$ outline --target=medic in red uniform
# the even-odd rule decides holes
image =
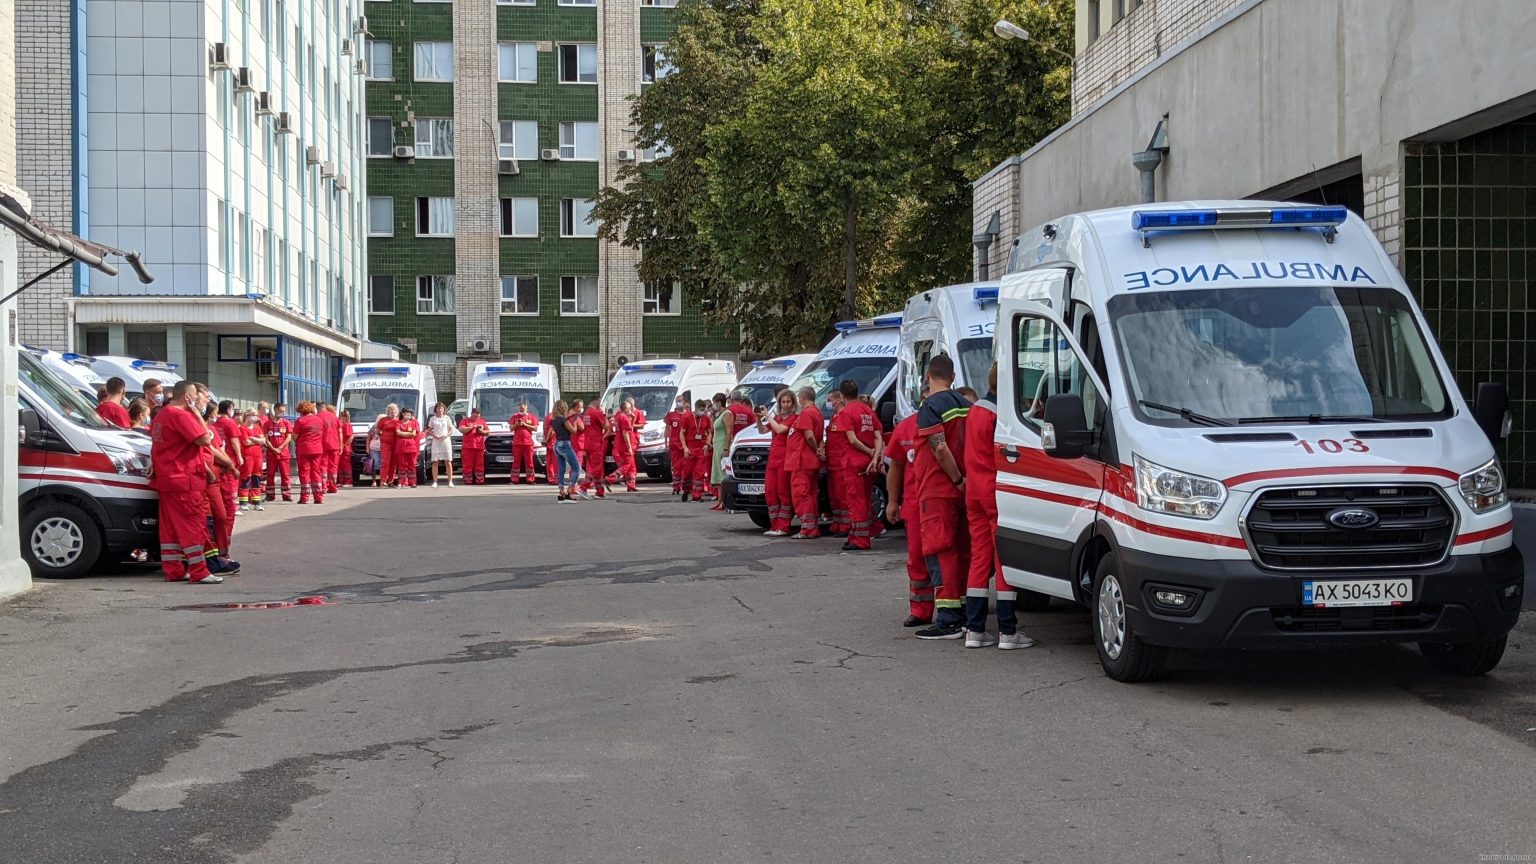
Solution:
[[[534,453],[534,432],[538,427],[537,418],[529,411],[527,403],[520,403],[518,410],[509,420],[512,437],[512,452],[513,462],[509,477],[509,484],[513,482],[532,484],[536,480]]]
[[[555,415],[553,409],[546,417],[543,424],[542,439],[546,454],[545,469],[547,485],[557,485],[558,457],[556,451],[556,444],[557,440],[554,431]]]
[[[273,413],[263,421],[263,429],[267,451],[265,479],[265,501],[274,501],[277,490],[276,480],[280,474],[282,501],[291,501],[290,456],[290,446],[292,439],[292,423],[285,416],[287,406],[279,402],[274,408]]]
[[[623,480],[627,491],[637,491],[637,477],[636,452],[638,445],[638,437],[632,414],[633,408],[633,400],[626,400],[625,404],[614,417],[614,432],[613,451],[619,477]]]
[[[235,512],[227,506],[224,477],[230,474],[238,477],[239,467],[227,456],[226,443],[216,422],[217,418],[207,403],[208,396],[201,390],[196,398],[205,411],[203,421],[211,436],[210,444],[204,451],[205,472],[208,479],[204,492],[204,519],[207,529],[205,559],[210,572],[223,573],[218,558],[229,555]]]
[[[606,498],[606,489],[604,464],[606,438],[610,432],[607,415],[596,401],[586,407],[584,418],[585,428],[583,436],[583,466],[584,474],[581,487],[584,492],[595,488],[595,493],[598,498]]]
[[[919,502],[920,487],[914,465],[917,436],[917,415],[913,414],[896,424],[885,452],[887,466],[888,522],[905,522],[907,552],[906,569],[909,581],[909,615],[904,622],[904,627],[918,627],[931,624],[934,613],[934,580],[929,563],[922,553]]]
[[[952,388],[955,375],[953,361],[948,355],[940,354],[931,359],[924,377],[929,394],[919,411],[915,466],[920,477],[919,504],[923,555],[937,560],[940,582],[937,587],[934,625],[917,633],[920,639],[958,639],[964,636],[963,599],[968,576],[970,536],[966,524],[963,493],[965,421],[972,403]]]
[[[335,470],[338,487],[350,487],[354,485],[352,470],[352,444],[355,436],[349,411],[343,410],[337,415],[338,435],[338,449]]]
[[[871,549],[872,527],[875,514],[871,514],[871,486],[876,467],[879,463],[882,443],[878,430],[878,421],[872,409],[858,398],[858,383],[846,378],[838,384],[843,406],[834,421],[842,438],[841,463],[832,462],[831,434],[829,430],[828,453],[829,481],[838,486],[849,523],[849,536],[842,548],[846,551],[863,551]]]
[[[478,406],[471,410],[470,416],[460,421],[459,428],[462,434],[461,455],[462,473],[466,483],[472,485],[484,485],[486,481],[485,470],[486,442],[490,430]]]
[[[322,418],[317,414],[314,401],[304,400],[297,405],[298,420],[294,423],[300,482],[299,504],[322,503],[326,489],[323,466],[326,429]]]
[[[264,462],[265,443],[260,421],[254,411],[247,411],[242,429],[242,438],[241,442],[243,458],[240,474],[240,506],[245,509],[261,510],[263,497],[261,484]]]
[[[391,404],[386,407],[384,418],[375,422],[380,444],[380,465],[376,482],[392,487],[397,486],[397,473],[395,465],[395,459],[400,412],[398,406]]]
[[[232,471],[227,471],[221,479],[221,489],[223,490],[226,509],[232,515],[237,512],[240,479],[238,466],[243,465],[243,434],[240,424],[233,415],[234,403],[230,400],[222,400],[218,406],[218,416],[214,422],[224,441],[224,450],[237,468]]]
[[[683,487],[684,472],[682,466],[684,459],[685,422],[691,422],[691,415],[689,411],[687,394],[680,394],[675,401],[674,409],[664,416],[665,432],[672,478],[672,494],[680,494]]]
[[[760,430],[771,433],[768,461],[765,476],[765,493],[770,525],[764,536],[775,537],[787,536],[791,528],[794,512],[790,471],[787,466],[788,439],[795,421],[797,404],[794,394],[786,388],[776,395],[775,414],[767,415],[759,425]]]
[[[320,466],[323,487],[326,494],[336,493],[338,489],[336,483],[336,466],[340,444],[339,437],[339,423],[332,404],[320,403],[317,407],[317,414],[322,424],[322,461]]]
[[[417,486],[417,466],[422,437],[421,426],[412,409],[406,408],[401,412],[399,421],[395,428],[394,465],[396,487],[413,488]]]
[[[823,416],[815,402],[814,391],[808,387],[803,387],[798,394],[799,410],[787,441],[786,459],[791,481],[794,508],[800,519],[800,529],[796,539],[813,539],[821,536],[819,528],[819,480],[824,454],[822,447],[824,428]]]
[[[824,444],[826,468],[828,473],[828,495],[831,511],[830,536],[846,538],[849,534],[851,520],[845,494],[847,483],[843,482],[842,476],[847,446],[846,428],[840,420],[842,412],[846,404],[840,390],[834,389],[828,396],[828,403],[833,413],[826,425],[826,438]]]
[[[196,584],[219,583],[223,578],[209,572],[205,558],[206,529],[205,514],[205,492],[209,478],[204,459],[204,449],[213,439],[202,420],[194,411],[195,389],[191,382],[180,381],[173,386],[165,404],[152,423],[151,484],[159,494],[159,530],[162,568],[166,582],[188,580]]]
[[[986,630],[989,585],[994,578],[997,602],[998,648],[1005,650],[1027,648],[1035,643],[1018,630],[1015,608],[1018,593],[1006,580],[1000,566],[996,543],[998,512],[996,501],[996,453],[994,438],[997,415],[995,391],[997,370],[995,362],[989,372],[986,395],[973,406],[966,420],[965,467],[965,500],[971,545],[971,555],[965,605],[966,627],[966,647],[980,648],[992,644]]]

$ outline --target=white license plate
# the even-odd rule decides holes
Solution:
[[[495,458],[495,462],[499,464],[510,464],[513,460],[512,456],[508,455],[500,455]]]
[[[1366,606],[1391,606],[1412,602],[1412,579],[1377,579],[1373,580],[1328,581],[1307,581],[1303,583],[1303,605],[1318,608],[1355,607]]]
[[[737,485],[737,494],[742,495],[761,495],[765,494],[765,484],[759,483],[741,483]]]

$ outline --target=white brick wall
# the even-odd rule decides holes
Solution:
[[[67,0],[16,0],[16,21],[18,32],[27,34],[25,49],[16,55],[16,86],[14,114],[0,107],[0,117],[16,118],[16,143],[14,170],[20,186],[27,189],[32,201],[30,212],[34,217],[67,231],[73,228],[72,158],[71,5]],[[67,347],[67,299],[73,291],[73,268],[66,268],[27,290],[18,299],[18,338],[24,343],[61,350]],[[23,242],[20,251],[19,274],[25,282],[59,263],[59,256]]]
[[[1246,0],[1147,0],[1116,23],[1111,20],[1113,3],[1104,0],[1099,4],[1101,12],[1101,36],[1085,46],[1081,43],[1074,69],[1072,101],[1072,111],[1075,115],[1183,40]],[[1080,16],[1085,16],[1089,4],[1080,0],[1078,7]],[[1080,25],[1079,38],[1086,42],[1087,25]]]
[[[496,27],[497,6],[489,0],[453,4],[455,148],[455,216],[456,322],[457,351],[463,358],[472,339],[489,339],[494,346],[500,345],[499,213],[497,159],[498,152],[497,101],[498,54]],[[444,385],[440,377],[438,386],[445,391],[462,392]]]
[[[1005,274],[1012,245],[1024,227],[1019,224],[1019,212],[1018,165],[1016,160],[1010,160],[973,184],[973,234],[978,235],[986,231],[992,214],[996,212],[1000,214],[1000,233],[994,240],[989,252],[989,279],[996,279]],[[980,279],[979,257],[973,248],[973,277]]]
[[[618,149],[635,147],[631,111],[641,88],[640,19],[639,0],[607,0],[598,6],[599,60],[599,140],[601,145],[599,179],[601,186],[614,186],[621,163],[616,159]],[[638,278],[639,251],[613,243],[599,241],[599,284],[601,293],[600,344],[606,365],[599,373],[600,385],[605,384],[618,356],[637,358],[643,353],[642,287]],[[589,374],[585,369],[576,371],[578,375]]]

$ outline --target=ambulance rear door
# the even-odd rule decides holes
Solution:
[[[1073,563],[1077,546],[1095,527],[1106,482],[1106,469],[1096,450],[1077,459],[1058,459],[1043,451],[1041,436],[1046,400],[1056,394],[1077,394],[1081,399],[1091,428],[1107,414],[1102,387],[1068,328],[1054,310],[1027,296],[1062,295],[1055,290],[1066,286],[1067,270],[1048,270],[1030,274],[1029,290],[1000,297],[996,333],[999,344],[998,416],[994,444],[996,448],[999,559],[1010,585],[1066,599],[1075,599]]]

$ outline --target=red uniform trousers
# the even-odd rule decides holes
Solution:
[[[1001,569],[996,543],[998,511],[995,498],[968,498],[965,500],[970,541],[970,557],[966,597],[967,629],[978,631],[985,630],[987,613],[989,584],[995,579],[999,633],[1009,634],[1017,631],[1015,607],[1017,593],[1007,582]]]
[[[342,449],[337,451],[337,459],[335,468],[338,486],[343,485],[350,486],[354,484],[351,462],[351,449]]]
[[[909,579],[909,613],[919,620],[931,622],[934,614],[934,594],[935,584],[928,561],[923,554],[919,507],[914,499],[903,503],[900,514],[905,526],[907,549],[906,571]]]
[[[310,503],[312,494],[314,503],[322,503],[326,489],[323,462],[326,456],[323,452],[314,454],[298,454],[298,464],[300,483],[300,494],[299,503]]]
[[[208,539],[207,517],[210,499],[220,497],[221,491],[213,485],[201,490],[189,485],[187,489],[167,490],[162,488],[159,492],[159,506],[158,527],[162,568],[166,581],[199,580],[209,575],[205,556]]]
[[[828,466],[828,490],[831,520],[828,531],[834,535],[849,534],[851,520],[847,495],[847,483],[840,481],[839,477],[843,472],[842,468]]]
[[[286,501],[291,500],[290,458],[288,449],[278,452],[267,452],[265,462],[265,472],[266,500],[270,501],[275,500],[277,489],[277,480],[280,474],[282,498]]]
[[[683,478],[690,475],[686,473],[683,466],[685,461],[681,448],[669,448],[669,463],[671,471],[673,493],[681,492],[683,486]]]
[[[375,481],[375,485],[392,485],[397,481],[396,462],[395,456],[398,440],[393,437],[387,439],[380,437],[380,452],[379,456],[380,462],[379,472]]]
[[[265,468],[264,461],[259,457],[248,458],[242,466],[241,479],[240,503],[254,504],[260,502],[263,496],[261,483]]]
[[[970,533],[966,526],[965,503],[961,497],[931,498],[919,501],[922,550],[925,557],[937,564],[939,583],[936,587],[935,624],[958,627],[964,620],[964,605],[970,562]]]
[[[237,512],[240,483],[239,471],[225,471],[220,478],[219,487],[222,493],[225,508],[228,513],[233,514]]]
[[[557,485],[557,478],[558,458],[553,441],[545,446],[546,455],[545,469],[546,480],[548,485]]]
[[[534,456],[534,445],[530,442],[524,444],[514,443],[512,449],[513,462],[509,478],[509,483],[513,481],[513,475],[520,482],[534,483],[536,468]]]
[[[604,444],[594,441],[588,441],[584,450],[581,455],[583,464],[583,478],[581,482],[581,489],[591,489],[595,486],[597,498],[605,497],[606,491],[606,484],[604,480]]]
[[[635,491],[638,473],[635,454],[631,452],[623,452],[616,448],[614,455],[618,475],[624,482],[628,491]]]
[[[819,537],[819,482],[820,468],[796,469],[790,472],[794,509],[800,520],[800,537]]]
[[[694,482],[693,486],[696,495],[715,494],[711,482],[711,475],[714,456],[712,447],[705,447],[696,457],[694,461]]]
[[[789,532],[794,514],[792,484],[790,472],[782,467],[769,466],[765,475],[765,495],[770,523],[770,530]]]
[[[334,493],[338,491],[337,482],[337,466],[340,450],[327,449],[322,451],[320,468],[323,475],[324,489],[326,493]]]
[[[872,530],[870,476],[857,468],[842,468],[833,471],[828,481],[839,488],[848,521],[849,543],[853,548],[871,549]]]
[[[394,475],[395,482],[401,486],[412,487],[417,486],[417,465],[419,457],[419,439],[415,438],[398,439],[393,451]]]
[[[465,447],[461,449],[461,471],[466,483],[482,485],[485,483],[485,465],[486,447]]]
[[[208,484],[204,492],[203,513],[205,555],[213,557],[230,555],[229,548],[232,541],[233,517],[234,510],[227,507],[222,483]],[[211,519],[211,528],[208,524]]]

